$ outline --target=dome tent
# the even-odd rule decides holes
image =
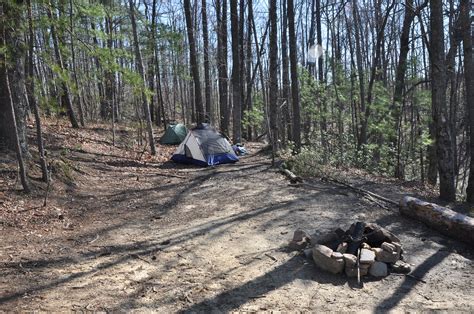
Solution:
[[[172,145],[175,144],[179,144],[185,139],[187,132],[187,128],[182,124],[177,123],[179,124],[170,124],[163,135],[159,140],[161,144],[168,144]]]
[[[188,132],[187,136],[181,143],[173,155],[171,159],[176,162],[194,164],[202,166],[210,166],[220,164],[237,162],[239,159],[235,154],[230,144],[224,136],[218,132],[208,124],[202,123]]]

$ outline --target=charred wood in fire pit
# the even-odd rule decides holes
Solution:
[[[356,222],[356,223],[352,225],[350,229],[348,245],[347,250],[346,252],[350,254],[356,255],[356,253],[364,239],[363,234],[364,236],[365,223],[363,222]]]
[[[400,239],[389,231],[378,225],[374,223],[367,223],[365,227],[364,233],[366,238],[366,242],[372,247],[380,247],[383,242],[387,242],[391,243],[395,242],[400,243]]]
[[[330,248],[334,251],[336,251],[340,244],[341,244],[345,241],[346,237],[346,233],[343,229],[339,228],[336,229],[336,230],[320,236],[313,236],[311,237],[316,238],[316,243],[314,244],[321,244],[326,246]]]

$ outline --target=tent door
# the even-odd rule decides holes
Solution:
[[[185,145],[185,156],[189,158],[193,158],[193,156],[188,146],[189,145]]]

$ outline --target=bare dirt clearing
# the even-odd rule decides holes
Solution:
[[[311,182],[312,187],[294,187],[270,165],[268,158],[259,152],[260,144],[248,144],[250,154],[234,165],[225,165],[214,168],[199,168],[176,165],[166,161],[173,149],[157,148],[161,155],[154,158],[123,148],[112,148],[103,129],[80,130],[82,142],[78,144],[79,131],[55,129],[57,136],[48,139],[48,144],[62,147],[63,153],[58,155],[74,175],[70,183],[54,187],[47,208],[41,208],[41,197],[27,197],[2,187],[1,221],[0,274],[0,310],[35,311],[101,311],[127,310],[170,312],[182,311],[197,312],[244,310],[328,310],[371,311],[436,309],[474,311],[473,264],[472,249],[399,215],[396,208],[383,209],[343,187],[315,180]],[[286,245],[298,227],[308,231],[322,233],[340,226],[346,227],[358,220],[374,222],[399,235],[408,261],[413,266],[412,276],[391,275],[381,280],[364,279],[363,289],[357,286],[356,280],[323,272],[303,256],[286,250]],[[382,191],[385,197],[397,200],[402,191],[394,185],[368,184],[369,189]],[[27,222],[13,219],[20,213],[28,213]],[[124,130],[123,140],[129,138]]]

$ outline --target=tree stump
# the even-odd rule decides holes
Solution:
[[[403,215],[414,218],[420,221],[444,234],[465,242],[471,246],[474,246],[474,218],[458,213],[448,208],[443,207],[436,204],[426,202],[413,197],[405,196],[400,202],[400,213]]]

